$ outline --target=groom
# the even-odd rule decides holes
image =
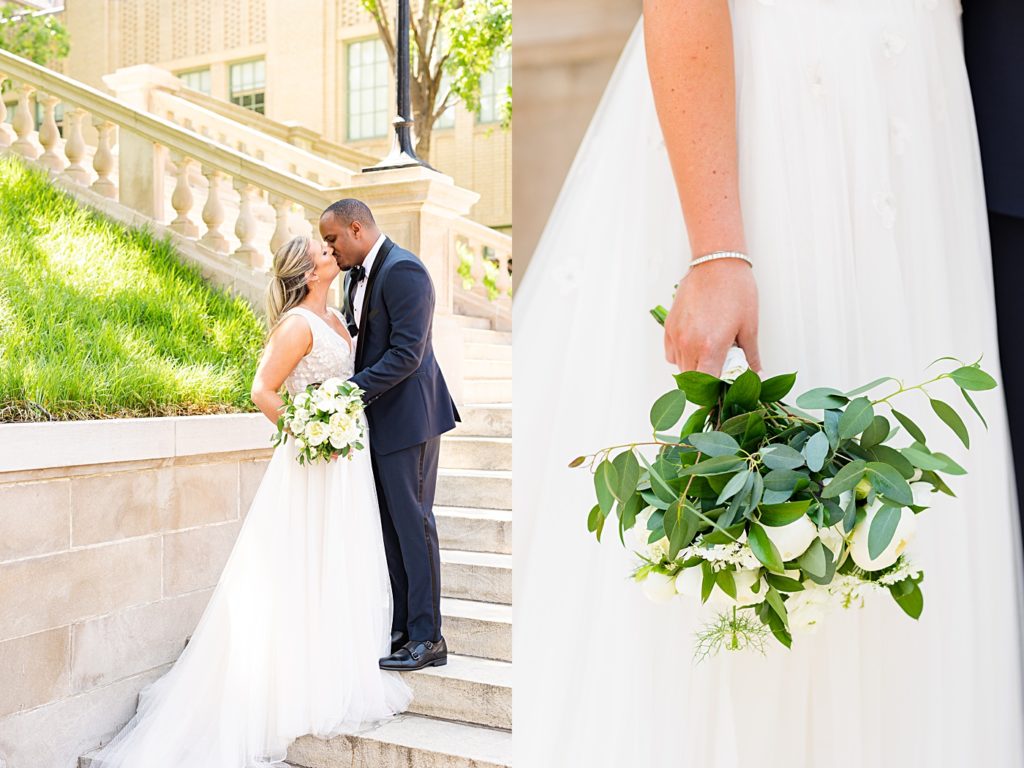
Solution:
[[[1018,0],[964,0],[962,17],[964,50],[974,104],[982,161],[988,211],[1001,368],[1014,461],[1021,523],[1024,530],[1024,357],[1020,353],[1020,287],[1024,281],[1024,79],[1024,5]]]
[[[459,416],[432,349],[433,286],[424,263],[381,233],[368,206],[357,199],[342,199],[328,206],[319,220],[319,233],[344,271],[344,309],[349,331],[356,343],[355,374],[350,379],[363,389],[370,434],[370,447],[394,602],[390,655],[380,660],[382,670],[413,670],[447,664],[447,647],[441,633],[439,548],[433,509],[441,434],[453,428]]]

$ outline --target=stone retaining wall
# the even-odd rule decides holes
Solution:
[[[72,768],[80,755],[110,737],[134,712],[138,690],[164,672],[180,653],[205,608],[271,455],[268,440],[273,428],[261,414],[0,425],[0,768]]]

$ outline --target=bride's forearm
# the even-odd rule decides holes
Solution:
[[[726,0],[644,0],[644,29],[647,61],[654,98],[687,227],[693,258],[717,250],[746,250],[739,199],[734,66],[730,11]]]

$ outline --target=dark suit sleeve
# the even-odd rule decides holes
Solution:
[[[396,263],[391,267],[382,286],[382,300],[391,324],[388,349],[377,362],[353,376],[351,380],[366,392],[364,400],[368,404],[410,376],[420,365],[426,350],[434,306],[434,289],[428,273],[423,265],[415,261],[405,260]]]

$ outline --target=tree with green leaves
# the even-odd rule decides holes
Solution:
[[[411,59],[410,88],[418,156],[429,158],[432,130],[437,119],[457,101],[461,101],[471,112],[479,108],[482,78],[491,70],[496,53],[509,50],[511,43],[511,10],[509,0],[420,0],[411,8],[410,19]],[[361,0],[363,6],[375,21],[391,62],[393,73],[396,68],[396,36],[392,19],[395,4],[374,0]],[[507,128],[511,120],[511,90],[509,86],[502,127]]]
[[[0,8],[0,48],[40,65],[46,66],[66,57],[70,51],[69,36],[66,27],[52,14],[37,14],[15,5],[8,4]]]

